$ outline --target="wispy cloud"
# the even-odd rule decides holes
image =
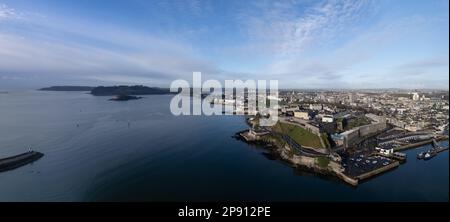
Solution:
[[[429,17],[425,18],[414,14],[395,20],[382,20],[368,27],[358,28],[358,24],[371,16],[376,16],[377,6],[371,1],[337,1],[316,4],[310,9],[298,14],[289,11],[293,10],[297,12],[296,2],[279,7],[270,7],[269,14],[267,21],[252,22],[258,31],[256,39],[270,40],[267,45],[271,47],[272,58],[262,72],[268,73],[267,77],[277,78],[282,82],[288,82],[291,87],[327,88],[340,87],[358,88],[363,86],[386,87],[401,87],[420,86],[423,76],[432,74],[448,80],[448,75],[442,75],[448,67],[448,58],[422,60],[403,64],[408,57],[400,57],[390,61],[383,58],[385,53],[391,51],[395,54],[401,54],[414,49],[418,46],[409,44],[407,49],[399,49],[397,46],[409,41],[412,35],[419,35],[424,32],[425,28],[438,21]],[[390,63],[399,64],[394,74],[388,67]],[[400,75],[417,75],[417,78],[402,79]],[[443,85],[427,83],[431,87],[440,87]],[[336,40],[343,35],[347,35],[342,41]],[[439,70],[430,70],[439,67],[445,70]],[[421,38],[419,44],[425,44]],[[376,85],[384,81],[385,85]],[[383,79],[390,79],[387,83]],[[277,19],[278,14],[282,15]]]
[[[181,42],[155,37],[137,32],[125,31],[116,27],[107,26],[105,27],[98,24],[73,24],[69,22],[48,22],[54,19],[50,17],[37,20],[24,21],[20,25],[34,32],[24,34],[16,33],[0,32],[0,74],[6,76],[12,73],[30,73],[39,74],[44,78],[48,76],[64,78],[76,78],[80,79],[122,83],[146,83],[157,85],[167,86],[170,81],[179,78],[189,78],[192,71],[201,71],[205,73],[212,73],[218,71],[214,64],[196,53],[192,47]],[[17,14],[15,10],[4,6],[1,13],[10,16]],[[65,38],[61,39],[62,34]]]
[[[2,4],[0,2],[0,23],[3,20],[11,19],[15,19],[20,17],[20,16],[14,9],[7,6],[8,5]]]
[[[449,65],[449,58],[447,57],[445,58],[429,58],[425,59],[417,60],[396,66],[395,69],[399,70],[410,69],[424,69],[440,67],[444,66],[444,67]]]
[[[27,13],[0,3],[0,76],[7,76],[6,80],[33,78],[38,79],[49,78],[120,83],[141,83],[166,86],[173,80],[179,78],[189,79],[193,71],[203,71],[205,78],[230,79],[278,79],[282,87],[336,88],[343,87],[358,87],[383,82],[387,78],[391,85],[417,86],[422,82],[428,85],[448,79],[448,57],[441,56],[448,53],[448,10],[426,15],[421,8],[409,9],[401,14],[396,10],[403,10],[403,3],[368,0],[290,0],[276,1],[266,0],[244,1],[155,1],[134,0],[130,1],[119,1],[99,15],[94,11],[86,10],[84,5],[70,13],[49,8],[46,14],[29,7]],[[81,11],[93,14],[80,16],[76,13]],[[117,12],[123,13],[124,19],[118,18]],[[386,16],[386,5],[392,14]],[[411,78],[399,78],[406,75],[415,75]],[[424,79],[431,74],[434,78]]]
[[[373,10],[372,1],[368,0],[358,1],[346,0],[344,1],[338,1],[322,2],[318,1],[313,6],[307,7],[304,1],[284,1],[280,2],[270,1],[256,1],[253,7],[242,12],[238,19],[245,25],[243,27],[250,37],[251,41],[256,42],[263,42],[264,45],[269,48],[268,52],[283,56],[297,55],[312,45],[322,44],[324,42],[331,42],[345,31],[350,31],[351,25],[355,26],[360,19],[364,16],[368,16],[369,10]]]

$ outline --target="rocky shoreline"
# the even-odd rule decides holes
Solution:
[[[279,159],[288,164],[294,168],[303,170],[324,176],[337,178],[346,183],[353,186],[358,186],[358,180],[350,177],[344,174],[344,168],[338,163],[331,160],[327,160],[326,159],[327,163],[321,165],[319,159],[315,157],[310,157],[296,154],[292,152],[292,148],[287,145],[281,146],[278,142],[273,139],[257,139],[249,140],[249,138],[246,134],[248,130],[236,132],[235,138],[243,141],[247,143],[263,147],[268,150]]]

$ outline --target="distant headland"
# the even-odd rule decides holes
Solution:
[[[84,86],[50,86],[52,87],[47,87],[39,89],[39,90],[44,91],[90,91],[96,87]]]

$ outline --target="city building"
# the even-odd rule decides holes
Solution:
[[[322,122],[326,122],[330,123],[334,121],[334,119],[332,115],[326,115],[322,116]]]
[[[376,150],[380,153],[382,154],[389,155],[394,153],[393,148],[384,148],[376,147],[375,150]]]
[[[416,92],[414,92],[413,95],[413,97],[412,97],[414,101],[418,101],[420,98],[419,94]]]
[[[302,119],[309,120],[310,118],[309,112],[305,111],[294,111],[294,117]]]

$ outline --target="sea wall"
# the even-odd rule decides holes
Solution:
[[[394,162],[390,164],[374,170],[357,176],[356,178],[359,180],[363,180],[368,179],[376,175],[383,173],[392,169],[399,166],[399,162],[398,161],[394,161]]]

